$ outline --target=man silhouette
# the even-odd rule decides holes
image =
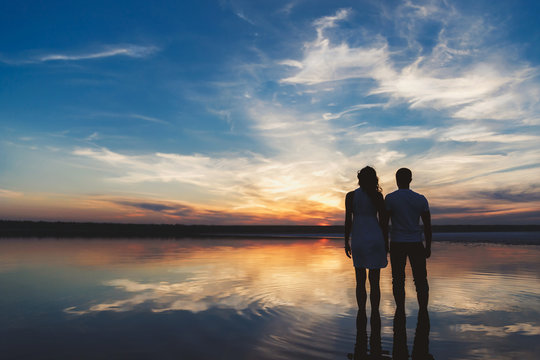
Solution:
[[[405,268],[408,256],[416,288],[418,302],[420,311],[427,311],[429,288],[427,279],[426,260],[431,254],[431,243],[432,237],[430,212],[427,198],[409,189],[412,178],[412,172],[406,168],[400,168],[396,173],[397,190],[387,195],[385,201],[388,217],[391,221],[391,231],[390,256],[392,271],[393,294],[396,304],[396,312],[405,312]],[[422,241],[422,228],[418,223],[422,217],[425,248]]]

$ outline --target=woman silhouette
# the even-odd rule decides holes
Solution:
[[[357,173],[359,188],[346,194],[345,237],[345,250],[347,257],[352,257],[356,274],[356,294],[360,317],[365,315],[366,300],[367,296],[365,287],[366,277],[366,269],[369,269],[370,299],[372,314],[379,311],[380,295],[379,281],[380,277],[380,269],[387,266],[388,236],[385,206],[383,197],[376,172],[372,167],[366,166]],[[352,232],[352,240],[349,239]]]

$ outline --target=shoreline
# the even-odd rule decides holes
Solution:
[[[14,221],[0,220],[0,238],[41,237],[75,238],[96,238],[100,237],[119,238],[190,238],[213,237],[237,237],[244,238],[248,237],[283,238],[341,238],[344,231],[344,225],[317,226],[307,225],[203,225],[163,224],[133,224],[111,223],[71,222],[23,221]],[[433,225],[434,237],[447,238],[453,236],[450,234],[482,233],[486,235],[498,233],[540,233],[540,225]]]

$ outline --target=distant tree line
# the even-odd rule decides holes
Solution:
[[[90,238],[101,237],[124,238],[175,238],[198,237],[220,237],[224,236],[247,237],[270,237],[291,235],[297,237],[322,237],[326,235],[338,236],[344,232],[343,225],[322,226],[282,225],[194,225],[172,224],[132,224],[110,223],[72,222],[19,221],[0,220],[0,237],[83,237]],[[540,231],[540,225],[433,225],[433,232],[505,232],[528,231]]]

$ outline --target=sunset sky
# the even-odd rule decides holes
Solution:
[[[400,166],[413,170],[412,188],[428,197],[435,224],[532,224],[540,222],[540,1],[343,1],[301,0],[71,1],[5,1],[0,4],[0,219],[9,219],[206,224],[340,224],[343,220],[344,195],[356,187],[356,171],[368,164],[376,168],[385,194],[395,190],[394,173]]]

